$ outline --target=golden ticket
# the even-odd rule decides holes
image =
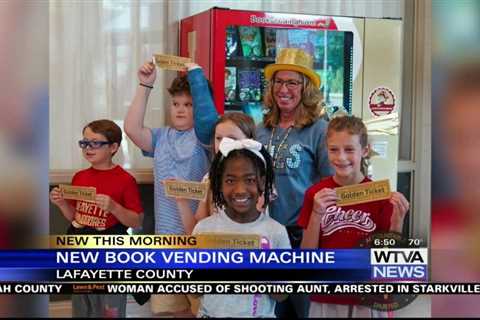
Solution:
[[[197,200],[205,200],[208,190],[208,183],[205,183],[189,181],[165,180],[164,182],[165,194],[170,197],[190,199]]]
[[[335,189],[337,196],[341,199],[337,201],[337,205],[341,206],[357,204],[380,200],[386,199],[390,199],[390,189],[389,180],[383,180],[379,181],[358,184],[349,186],[341,187]]]
[[[59,187],[64,199],[82,200],[89,201],[95,201],[96,193],[96,188],[94,187],[90,187],[74,186],[61,184]]]
[[[185,63],[192,62],[191,58],[182,57],[171,55],[158,54],[154,54],[153,59],[154,64],[158,67],[164,69],[179,71],[186,71],[186,68]]]
[[[198,242],[197,244],[199,248],[237,249],[257,249],[261,248],[260,235],[236,234],[225,234],[207,233],[203,233],[196,236]]]

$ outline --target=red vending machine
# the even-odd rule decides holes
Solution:
[[[262,102],[265,85],[263,71],[265,66],[275,61],[276,52],[285,47],[301,48],[313,56],[315,71],[321,76],[325,110],[330,115],[340,111],[358,116],[365,120],[381,120],[386,116],[399,115],[401,102],[402,46],[402,21],[397,19],[380,19],[311,15],[234,10],[223,8],[213,8],[180,21],[180,55],[191,58],[202,66],[214,89],[214,101],[219,112],[242,111],[252,116],[257,123],[262,121]],[[380,135],[371,135],[372,142],[380,155],[373,161],[373,175],[375,179],[390,178],[394,190],[396,185],[398,150],[398,134]]]

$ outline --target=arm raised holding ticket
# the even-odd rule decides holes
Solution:
[[[139,69],[137,73],[139,84],[137,87],[134,99],[129,109],[125,120],[124,129],[127,136],[131,139],[133,143],[143,150],[150,152],[152,151],[152,133],[150,128],[144,126],[144,121],[146,109],[150,94],[156,79],[156,66],[151,62],[145,62]]]
[[[202,141],[202,143],[209,145],[211,150],[214,155],[219,152],[219,145],[223,138],[227,137],[234,140],[249,139],[255,139],[256,127],[253,118],[242,112],[229,112],[217,118],[216,113],[206,112],[194,112],[194,122],[205,123],[213,122],[213,126],[196,126],[195,130],[197,137],[208,136],[212,137],[210,141]],[[188,71],[188,78],[191,88],[194,110],[215,110],[215,106],[213,101],[211,87],[207,80],[201,67],[195,63],[185,63]],[[203,202],[201,201],[195,214],[195,219],[199,221],[215,213],[219,212],[218,208],[213,205],[211,191]],[[264,198],[261,196],[256,206],[262,211]],[[208,183],[210,179],[208,174],[203,178],[203,182]]]
[[[139,69],[137,75],[139,83],[136,92],[125,119],[125,132],[134,143],[141,149],[144,156],[152,157],[154,161],[155,217],[155,234],[185,234],[193,227],[188,223],[183,222],[191,219],[182,219],[183,212],[179,211],[175,198],[169,197],[165,194],[165,188],[161,181],[169,179],[188,181],[200,181],[208,169],[209,163],[207,153],[198,141],[193,128],[192,98],[190,84],[186,76],[182,75],[175,78],[167,89],[171,99],[168,108],[171,126],[155,128],[149,128],[143,124],[150,94],[154,86],[157,72],[156,67],[151,61],[147,61]],[[196,211],[197,201],[189,201],[192,211]]]
[[[409,207],[408,202],[403,195],[397,192],[391,193],[390,199],[386,199],[361,201],[340,202],[347,203],[340,206],[336,188],[355,186],[372,182],[366,175],[364,163],[368,153],[368,142],[367,129],[361,119],[353,116],[335,117],[330,121],[327,129],[326,138],[328,157],[330,164],[335,169],[335,174],[310,187],[306,192],[298,223],[305,230],[301,248],[315,248],[338,249],[358,248],[360,244],[376,232],[401,231],[404,219]],[[354,315],[370,315],[370,309],[360,305],[359,296],[333,295],[311,295],[310,317],[326,316],[337,317],[347,317],[352,310]],[[358,188],[351,188],[350,196],[355,199],[356,193],[362,194]]]
[[[157,68],[152,62],[147,61],[139,69],[137,74],[139,83],[133,100],[126,115],[124,128],[126,133],[136,146],[140,148],[144,156],[153,158],[154,188],[154,208],[155,234],[164,235],[182,235],[190,233],[195,222],[193,214],[197,209],[198,201],[192,200],[181,200],[177,203],[176,198],[167,196],[163,182],[168,179],[200,182],[210,166],[207,152],[198,140],[194,130],[193,106],[191,88],[193,84],[186,76],[182,75],[176,77],[167,89],[170,96],[170,104],[162,108],[169,111],[170,126],[153,128],[149,128],[143,124],[149,99],[155,83]],[[189,303],[185,295],[152,295],[151,305],[153,313],[161,313],[173,316],[179,311],[188,307]],[[154,104],[157,109],[161,106],[158,101]],[[152,123],[159,123],[158,119],[153,119]],[[202,92],[203,96],[210,93]]]

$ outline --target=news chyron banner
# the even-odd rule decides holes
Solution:
[[[368,305],[378,305],[380,309],[396,309],[412,301],[417,294],[448,293],[480,293],[480,284],[428,284],[428,250],[419,239],[398,240],[395,235],[387,234],[375,238],[358,249],[328,249],[303,250],[265,249],[265,239],[254,235],[230,235],[213,234],[197,236],[170,236],[166,235],[144,236],[52,236],[40,248],[29,250],[0,250],[0,293],[10,294],[105,293],[132,293],[173,294],[180,293],[203,294],[213,293],[236,294],[361,294]]]

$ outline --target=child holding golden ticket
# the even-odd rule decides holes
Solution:
[[[336,117],[329,123],[326,135],[328,156],[330,163],[335,171],[334,176],[327,178],[309,188],[306,193],[298,224],[304,228],[304,235],[301,248],[358,248],[360,243],[376,232],[386,232],[390,231],[401,232],[405,215],[409,208],[409,204],[403,195],[393,191],[388,199],[370,201],[367,196],[368,202],[355,201],[344,204],[338,204],[350,199],[357,198],[363,195],[388,194],[389,190],[384,187],[379,186],[371,188],[355,190],[358,184],[364,184],[372,182],[362,169],[362,164],[368,153],[367,138],[367,130],[361,119],[352,116]],[[361,305],[359,295],[310,295],[310,303],[309,317],[361,317],[382,316],[380,312]],[[352,186],[342,199],[337,195],[336,188]]]

